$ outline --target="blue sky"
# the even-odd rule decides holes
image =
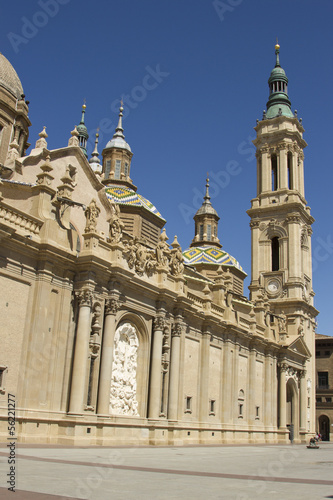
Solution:
[[[124,134],[134,153],[131,176],[140,193],[154,203],[167,221],[166,229],[171,242],[176,233],[183,249],[188,247],[194,235],[193,215],[201,204],[207,170],[212,180],[211,193],[213,205],[220,215],[219,235],[223,248],[237,258],[248,275],[245,291],[246,295],[250,277],[250,227],[246,211],[256,193],[256,164],[252,142],[257,118],[261,119],[268,97],[268,77],[275,63],[274,47],[277,36],[281,45],[280,61],[289,79],[289,97],[305,128],[304,138],[309,144],[305,151],[305,195],[315,218],[313,244],[315,305],[320,311],[318,333],[333,335],[329,312],[332,306],[333,247],[332,209],[329,203],[333,181],[331,149],[332,133],[332,26],[333,4],[331,0],[279,0],[158,0],[89,1],[85,0],[16,0],[0,8],[0,50],[11,62],[20,76],[30,107],[30,141],[33,146],[43,126],[47,126],[48,144],[51,149],[66,145],[72,129],[80,120],[82,102],[87,99],[86,124],[92,136],[100,126],[100,152],[113,134],[117,121],[117,110],[121,96],[125,98]]]

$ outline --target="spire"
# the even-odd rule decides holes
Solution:
[[[119,110],[119,117],[118,124],[116,130],[116,131],[113,137],[121,137],[123,140],[125,137],[123,133],[122,121],[123,113],[123,101],[121,101],[121,106]]]
[[[204,197],[204,201],[200,209],[197,211],[196,216],[199,215],[208,214],[212,214],[217,216],[217,212],[216,211],[212,206],[210,199],[209,190],[209,180],[208,173],[207,171],[206,186],[206,192]]]
[[[209,180],[208,173],[207,171],[206,186],[206,193],[204,198],[205,202],[206,203],[210,203],[209,188]]]
[[[267,113],[264,112],[264,119],[274,118],[278,116],[283,116],[292,117],[294,116],[291,110],[291,103],[289,99],[287,87],[288,83],[288,79],[284,70],[281,68],[279,56],[280,50],[280,45],[276,42],[275,48],[276,62],[268,81],[270,92],[269,98],[267,104]]]
[[[98,128],[96,133],[95,140],[95,147],[93,152],[89,161],[91,167],[95,173],[101,173],[102,171],[102,167],[100,163],[98,149],[97,149],[99,137]]]
[[[280,46],[277,41],[276,45],[275,46],[276,62],[275,67],[280,67],[279,56],[279,52]]]
[[[87,141],[89,137],[86,125],[85,124],[85,120],[86,104],[84,103],[82,107],[82,114],[80,123],[77,128],[78,134],[79,144],[81,149],[87,158],[87,151],[86,149]]]
[[[209,189],[209,178],[207,172],[206,185],[206,190],[203,203],[202,205],[196,213],[194,217],[195,223],[195,236],[190,246],[199,246],[204,245],[215,246],[219,248],[222,246],[219,241],[217,234],[218,225],[219,217],[216,211],[213,207],[210,200]]]
[[[124,136],[122,123],[123,111],[123,101],[121,101],[121,105],[119,109],[119,117],[118,124],[115,130],[115,132],[112,139],[107,143],[106,148],[110,148],[115,147],[128,150],[131,153],[131,149],[129,145],[125,140],[125,136]]]

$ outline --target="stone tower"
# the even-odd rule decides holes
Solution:
[[[298,341],[298,349],[314,353],[315,317],[318,313],[313,304],[311,244],[312,225],[314,221],[304,196],[304,149],[307,145],[303,138],[302,120],[297,118],[297,111],[292,113],[287,87],[288,79],[279,62],[279,45],[275,45],[276,63],[268,81],[270,92],[266,110],[255,128],[257,136],[253,142],[256,147],[257,167],[257,196],[251,202],[251,208],[248,212],[252,234],[252,261],[250,293],[251,300],[256,301],[264,298],[269,306],[269,316],[265,320],[273,338],[287,347]],[[315,397],[314,359],[307,363],[306,378],[308,400],[306,421],[314,421]],[[282,357],[279,366],[284,366]]]

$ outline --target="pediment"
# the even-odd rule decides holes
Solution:
[[[298,337],[290,343],[287,349],[293,352],[301,355],[309,359],[312,355],[303,337]]]

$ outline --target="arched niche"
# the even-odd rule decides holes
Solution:
[[[146,417],[147,411],[149,366],[149,337],[146,322],[139,316],[132,313],[125,313],[120,319],[115,332],[111,383],[110,386],[110,414],[115,415],[134,416]],[[115,397],[115,392],[118,392],[118,403]]]

